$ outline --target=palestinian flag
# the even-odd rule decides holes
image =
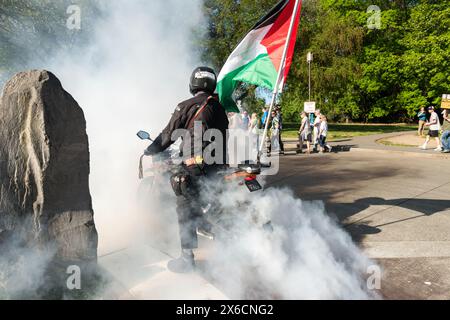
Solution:
[[[227,111],[239,112],[235,102],[232,98],[233,93],[238,83],[243,82],[267,88],[271,90],[275,87],[284,49],[287,41],[288,32],[295,7],[296,0],[282,0],[264,17],[255,25],[230,56],[219,74],[217,89],[221,102]],[[284,67],[284,82],[288,74],[293,56],[298,26],[300,21],[301,5],[300,0],[300,7],[297,14],[289,46],[286,63]]]

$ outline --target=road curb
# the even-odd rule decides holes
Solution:
[[[450,159],[450,154],[434,153],[423,153],[411,151],[391,150],[384,149],[366,148],[354,147],[350,149],[350,152],[374,152],[379,153],[394,154],[405,155],[413,157],[426,157],[433,158],[446,159]]]
[[[450,258],[450,241],[363,241],[361,246],[363,250],[369,258],[376,259],[410,258]]]

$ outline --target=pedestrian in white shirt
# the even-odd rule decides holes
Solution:
[[[430,140],[430,138],[435,138],[435,139],[437,143],[437,147],[434,151],[442,151],[442,149],[439,138],[439,132],[441,127],[439,117],[437,113],[435,111],[433,106],[430,106],[428,109],[430,113],[430,117],[429,121],[425,125],[429,127],[429,132],[426,138],[426,140],[424,144],[420,147],[423,151],[427,149],[427,145]]]
[[[298,132],[299,136],[299,141],[297,153],[302,153],[304,143],[306,140],[307,146],[307,153],[310,154],[311,131],[311,128],[308,116],[307,116],[306,112],[302,112],[301,115],[302,123],[301,121],[301,126]]]
[[[319,136],[321,121],[321,112],[320,110],[316,110],[315,113],[316,119],[315,117],[313,128],[313,145],[314,145],[313,149],[316,150],[317,150],[317,146],[319,143]]]
[[[323,153],[327,148],[330,153],[332,150],[332,148],[326,141],[328,133],[328,127],[327,118],[325,115],[321,115],[321,120],[319,132],[319,138],[320,152]]]

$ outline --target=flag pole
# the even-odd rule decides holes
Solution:
[[[269,121],[276,99],[279,90],[278,90],[280,83],[282,79],[288,52],[290,42],[296,19],[298,13],[301,0],[296,0],[294,9],[287,37],[286,44],[284,49],[280,66],[278,72],[277,80],[273,91],[271,103],[269,108],[264,131],[263,136],[263,140],[259,148],[258,155],[258,163],[262,154],[262,151],[266,143],[266,139],[269,126]]]

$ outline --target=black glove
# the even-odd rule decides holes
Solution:
[[[165,150],[165,148],[162,148],[161,145],[161,139],[162,141],[161,134],[153,141],[153,143],[144,151],[144,155],[147,156],[152,156],[161,152]]]
[[[149,150],[148,148],[144,150],[144,155],[147,156],[151,156],[152,154]]]

